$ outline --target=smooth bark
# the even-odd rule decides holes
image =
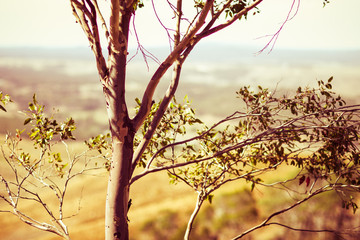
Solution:
[[[130,19],[132,13],[128,11],[120,15],[112,18],[113,23],[110,29],[111,37],[116,38],[111,40],[112,44],[109,49],[110,53],[108,61],[109,74],[107,79],[103,79],[104,94],[106,101],[110,129],[112,136],[112,158],[108,183],[105,216],[105,240],[125,240],[129,238],[127,214],[128,210],[129,194],[129,185],[131,170],[131,164],[133,156],[133,141],[135,133],[132,126],[132,122],[129,118],[125,99],[125,87],[127,55],[127,43]],[[122,8],[118,5],[113,7]],[[119,27],[116,29],[117,22]]]
[[[190,234],[193,228],[193,226],[196,216],[197,216],[204,201],[204,199],[202,193],[198,193],[198,195],[196,205],[194,209],[188,222],[186,230],[184,236],[184,240],[189,240],[190,238]]]

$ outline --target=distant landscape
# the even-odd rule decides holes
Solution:
[[[199,114],[210,120],[215,117],[223,117],[239,109],[239,102],[235,93],[240,87],[249,85],[253,87],[260,85],[281,92],[295,89],[299,86],[316,86],[317,80],[327,80],[330,76],[334,76],[334,90],[351,101],[360,96],[360,90],[358,86],[360,79],[360,51],[297,51],[275,50],[270,53],[256,54],[258,50],[227,46],[210,47],[205,45],[198,48],[189,58],[185,64],[179,89],[176,96],[179,101],[186,95],[192,100],[192,105]],[[106,131],[106,114],[102,92],[97,75],[94,60],[90,49],[85,48],[73,49],[26,49],[10,48],[0,50],[0,85],[2,91],[11,95],[15,103],[11,107],[24,110],[35,92],[41,103],[45,104],[49,111],[54,108],[59,110],[60,115],[66,117],[73,116],[78,123],[79,128],[84,127],[87,133],[82,137],[88,137],[101,131]],[[146,84],[157,65],[153,60],[147,58],[148,66],[139,52],[136,57],[129,62],[128,68],[127,97],[129,106],[135,106],[135,98],[141,98]],[[153,49],[152,53],[161,61],[168,49]],[[11,124],[17,124],[22,121],[14,121],[21,115],[1,114],[1,118],[12,118]],[[160,84],[162,89],[166,88],[169,80],[170,72],[164,78]],[[2,134],[7,129],[10,123],[3,123],[1,130]],[[161,92],[157,92],[156,97],[161,98]]]
[[[275,50],[271,53],[255,54],[259,50],[254,49],[225,46],[213,46],[201,45],[185,63],[181,81],[176,97],[179,102],[187,95],[200,118],[206,122],[211,123],[230,114],[243,106],[236,96],[236,91],[243,85],[256,88],[259,84],[281,94],[290,94],[299,86],[316,86],[318,80],[325,80],[334,75],[333,90],[341,95],[350,103],[360,103],[360,51],[325,51]],[[8,113],[0,112],[0,136],[14,130],[23,128],[24,117],[19,111],[25,109],[35,93],[39,102],[45,105],[49,113],[55,112],[59,118],[74,117],[78,127],[75,135],[79,141],[74,142],[74,149],[80,149],[80,141],[107,131],[107,121],[105,105],[93,57],[89,48],[71,49],[54,49],[0,48],[0,90],[10,95],[14,102],[7,106]],[[131,192],[136,200],[130,212],[130,229],[134,234],[132,239],[181,239],[181,235],[194,204],[195,195],[184,185],[167,185],[168,181],[166,175],[152,175],[135,185]],[[228,239],[235,234],[259,222],[264,216],[278,207],[286,204],[289,198],[286,194],[275,200],[264,196],[267,190],[260,189],[251,193],[248,186],[242,183],[227,186],[214,201],[213,205],[206,206],[200,217],[203,223],[194,232],[196,239],[211,239],[217,231],[222,232],[221,237],[212,239]],[[69,203],[78,204],[78,189],[84,189],[83,207],[78,215],[69,220],[70,232],[74,232],[73,239],[102,239],[105,195],[106,187],[106,172],[100,171],[99,176],[93,177],[87,176],[76,182],[69,196]],[[282,220],[294,222],[300,227],[311,226],[333,228],[339,227],[340,220],[350,226],[360,225],[358,213],[354,218],[350,211],[342,212],[341,205],[333,195],[328,197],[329,202],[315,201],[306,208],[299,209],[297,214],[285,215]],[[127,99],[128,105],[134,107],[136,97],[141,99],[143,91],[157,64],[148,57],[148,67],[140,53],[128,65]],[[47,233],[43,233],[21,223],[15,218],[8,218],[0,213],[0,240],[23,240],[26,233],[28,240],[52,240],[59,239]],[[297,234],[281,229],[269,228],[271,232],[263,231],[258,235],[245,239],[330,239],[328,235]],[[149,49],[161,61],[168,49]],[[160,83],[160,89],[166,89],[170,76],[169,72]],[[164,184],[157,184],[155,188],[149,190],[145,181],[157,181]],[[215,219],[217,226],[210,226],[208,218]],[[283,174],[292,174],[291,169],[282,169]],[[227,210],[222,202],[227,202],[232,208]],[[160,99],[162,92],[156,92],[156,100]],[[31,144],[25,140],[24,146],[31,148]],[[358,239],[356,235],[348,239]],[[86,192],[92,199],[86,198]],[[170,221],[174,225],[166,226]]]

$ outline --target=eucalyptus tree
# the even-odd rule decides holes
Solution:
[[[130,182],[135,169],[145,152],[177,88],[183,63],[198,42],[202,39],[229,26],[238,20],[247,16],[248,12],[256,8],[262,1],[237,1],[232,0],[219,2],[214,0],[194,2],[196,10],[194,16],[185,16],[182,8],[184,4],[183,0],[163,2],[170,5],[176,16],[176,23],[174,27],[173,46],[171,53],[162,62],[149,80],[136,116],[130,118],[125,96],[126,90],[125,85],[126,77],[130,23],[137,9],[144,7],[144,2],[137,0],[115,0],[109,1],[110,14],[108,23],[104,18],[97,1],[88,0],[84,1],[72,0],[70,2],[74,16],[82,28],[88,39],[96,60],[99,75],[106,101],[110,130],[112,138],[112,157],[107,195],[106,216],[106,239],[128,239],[128,231],[127,213],[128,209]],[[154,115],[146,133],[138,144],[134,143],[136,133],[141,129],[151,110],[154,92],[159,82],[172,65],[173,67],[173,75],[168,88],[155,115]],[[104,58],[99,31],[103,27],[107,43],[108,59]],[[218,23],[223,14],[229,17],[226,22]]]
[[[127,218],[130,184],[140,176],[133,176],[136,166],[145,164],[148,172],[153,161],[144,162],[153,143],[153,138],[159,128],[161,121],[166,115],[166,110],[175,94],[178,85],[183,64],[196,45],[203,39],[230,26],[235,23],[246,18],[250,12],[254,14],[259,12],[260,5],[266,0],[226,0],[222,1],[210,0],[193,0],[193,12],[186,12],[184,6],[190,3],[181,0],[173,1],[165,1],[161,4],[168,4],[175,17],[174,25],[169,32],[169,39],[173,42],[171,51],[154,72],[140,98],[138,111],[134,117],[130,117],[125,97],[126,91],[126,78],[128,55],[129,30],[132,19],[141,7],[151,7],[149,3],[139,0],[109,0],[107,6],[110,10],[109,19],[105,20],[97,0],[70,0],[71,7],[74,15],[89,41],[90,46],[94,54],[101,83],[106,101],[112,145],[112,154],[106,204],[106,239],[128,239],[128,223]],[[169,86],[154,113],[149,120],[153,107],[153,96],[160,80],[165,81],[164,75],[172,66],[172,77],[169,81]],[[192,163],[204,164],[204,161],[189,155],[185,163],[179,164],[174,162],[171,167],[166,167],[167,170]],[[218,145],[217,153],[210,154],[209,158],[214,159],[221,155],[234,155],[226,153]],[[235,151],[240,151],[242,144],[234,143],[230,150]],[[105,54],[102,48],[102,39],[106,41],[105,45],[108,56],[105,60]],[[265,130],[268,124],[259,122],[261,127]],[[105,38],[100,37],[100,29],[104,30]],[[293,8],[298,1],[291,1]],[[262,117],[257,121],[264,121]],[[262,111],[256,114],[263,115]],[[325,4],[329,1],[321,1]],[[249,180],[253,179],[249,175]],[[176,172],[172,172],[176,176]]]
[[[156,12],[155,2],[145,2],[141,0],[109,0],[104,3],[109,11],[104,11],[100,8],[97,0],[70,0],[71,8],[77,22],[85,33],[95,57],[96,65],[106,102],[107,114],[111,136],[111,158],[108,165],[109,175],[105,215],[105,239],[129,239],[128,220],[127,216],[131,203],[129,195],[130,186],[139,179],[155,172],[166,171],[174,182],[182,181],[197,192],[198,196],[193,213],[190,218],[184,238],[189,240],[194,221],[204,201],[212,201],[213,193],[224,184],[237,180],[243,180],[251,185],[252,189],[258,185],[271,186],[278,185],[289,191],[287,184],[296,180],[307,187],[306,196],[287,208],[274,213],[257,226],[234,238],[238,239],[257,229],[276,223],[270,222],[275,216],[288,211],[317,195],[332,190],[343,193],[345,206],[357,209],[352,191],[359,191],[359,153],[357,147],[359,129],[358,116],[359,110],[358,106],[346,106],[343,100],[331,91],[331,78],[326,82],[320,81],[317,89],[300,88],[291,96],[280,96],[260,87],[256,92],[248,87],[241,88],[237,93],[239,98],[243,100],[245,108],[230,115],[212,126],[208,127],[195,117],[194,112],[187,104],[179,104],[174,99],[180,79],[183,65],[189,55],[200,41],[250,16],[260,13],[261,4],[267,0],[191,0],[191,11],[186,7],[190,1],[163,1],[174,14],[173,27],[166,27],[171,47],[171,51],[155,70],[148,81],[144,92],[139,93],[138,104],[134,116],[130,115],[125,96],[126,92],[129,33],[131,24],[135,14],[142,14],[138,9],[152,6]],[[293,178],[271,183],[265,181],[262,177],[264,173],[275,171],[284,164],[295,167],[297,171]],[[102,149],[108,147],[104,136],[99,136],[87,142],[88,146],[102,153]],[[159,102],[153,101],[155,91],[160,81],[168,81],[168,87]],[[177,136],[186,136],[186,128],[194,126],[198,129],[196,134],[184,140],[177,140]],[[70,137],[73,122],[69,121],[64,136],[60,128],[60,136]],[[299,7],[300,0],[289,0],[292,9]],[[270,41],[269,45],[275,41],[287,19]],[[163,75],[172,69],[172,75],[169,80]],[[142,172],[135,174],[136,167],[143,168]],[[26,123],[35,121],[36,117],[28,119]],[[321,0],[325,6],[329,1]],[[110,12],[106,19],[104,12]]]

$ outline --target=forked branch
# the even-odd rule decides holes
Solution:
[[[337,236],[342,238],[343,239],[340,234],[336,231],[332,230],[321,230],[301,229],[293,228],[280,223],[272,222],[270,222],[270,220],[277,216],[285,213],[300,205],[314,197],[320,194],[334,190],[334,186],[328,185],[322,187],[310,194],[306,197],[298,201],[292,205],[288,207],[281,210],[275,212],[266,218],[263,222],[256,226],[252,228],[233,238],[232,240],[236,240],[240,239],[249,234],[261,228],[272,225],[276,225],[288,228],[289,229],[296,231],[315,232],[327,232],[336,234]]]
[[[185,37],[180,41],[178,45],[175,46],[173,51],[169,55],[162,63],[153,75],[143,95],[142,101],[138,114],[134,117],[133,122],[135,130],[138,130],[148,115],[151,108],[151,104],[155,90],[160,80],[165,73],[176,60],[180,57],[182,53],[188,46],[197,32],[198,32],[205,23],[206,18],[211,9],[214,0],[207,0],[196,22],[193,27]]]

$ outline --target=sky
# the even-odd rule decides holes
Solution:
[[[70,8],[69,1],[59,0],[0,0],[0,47],[85,47],[89,45],[80,27],[75,21]],[[360,49],[360,17],[358,13],[360,6],[360,0],[333,0],[323,9],[322,0],[300,0],[300,7],[296,16],[286,24],[279,37],[275,47],[290,49]],[[263,37],[276,32],[286,18],[293,0],[266,0],[260,7],[261,13],[254,16],[249,16],[248,20],[236,22],[233,26],[206,39],[207,43],[222,43],[243,46],[253,46],[260,48],[268,42],[269,37]],[[166,33],[154,16],[150,0],[144,0],[145,7],[136,12],[136,20],[137,32],[141,42],[145,47],[164,46],[168,45]],[[155,4],[159,11],[159,15],[164,24],[171,24],[171,16],[165,0],[157,0]],[[109,1],[100,0],[106,8]],[[192,0],[187,0],[192,4]]]

